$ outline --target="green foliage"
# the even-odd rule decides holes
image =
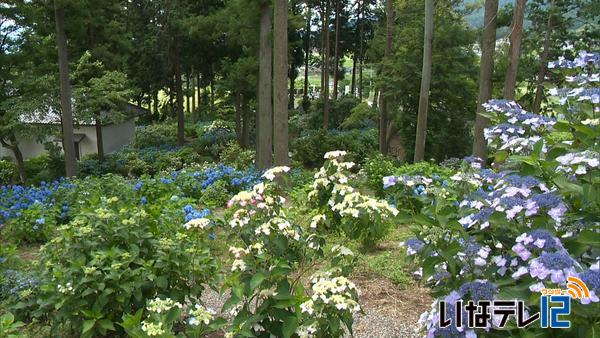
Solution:
[[[60,177],[64,177],[64,169],[65,171],[64,159],[60,151],[60,147],[51,143],[46,143],[45,145],[47,153],[28,159],[24,161],[27,183],[32,184],[38,184],[44,181],[47,182],[59,179]]]
[[[169,211],[179,210],[185,201],[175,201],[168,206],[163,204],[163,209],[159,214],[152,206],[145,207],[114,197],[91,196],[100,200],[82,208],[70,224],[60,227],[61,236],[53,238],[40,252],[44,284],[40,288],[38,299],[39,308],[34,312],[37,316],[48,315],[54,325],[65,324],[83,336],[105,335],[109,332],[120,332],[118,324],[125,313],[134,313],[145,306],[146,299],[161,295],[183,302],[187,297],[200,295],[206,284],[212,282],[217,266],[204,241],[206,237],[182,232],[183,216],[180,211],[175,213]]]
[[[330,255],[322,250],[326,240],[322,237],[323,227],[304,228],[284,211],[290,208],[282,197],[282,187],[275,182],[286,182],[286,177],[282,174],[290,168],[276,167],[264,173],[269,181],[255,185],[252,190],[238,193],[231,201],[232,212],[227,219],[232,227],[231,243],[236,243],[229,250],[232,257],[231,272],[225,279],[225,287],[231,289],[231,295],[223,307],[223,311],[232,310],[235,315],[228,330],[236,336],[254,336],[266,334],[282,337],[290,337],[295,333],[301,336],[311,329],[318,336],[339,337],[344,334],[343,325],[352,330],[352,313],[359,310],[355,285],[343,276],[349,272],[353,263],[353,253],[347,248],[336,246]],[[311,265],[324,268],[323,272],[314,273],[310,281],[310,286],[305,286],[306,273],[312,273]],[[326,255],[331,257],[329,267],[317,263]],[[306,291],[308,287],[315,291],[312,296]],[[252,201],[265,201],[258,204]],[[344,290],[340,293],[337,286]]]
[[[197,132],[198,138],[194,143],[194,148],[200,153],[209,155],[216,159],[219,158],[220,153],[225,149],[230,142],[235,140],[236,136],[233,124],[227,121],[219,119],[208,122],[202,122],[197,125]]]
[[[463,157],[471,151],[471,124],[475,116],[477,96],[477,85],[476,81],[478,74],[477,56],[472,47],[476,42],[476,32],[467,25],[462,14],[454,6],[453,1],[445,0],[436,2],[435,18],[432,53],[432,77],[427,125],[426,159],[434,158],[440,160],[450,157]],[[370,52],[376,60],[383,60],[380,66],[382,70],[375,83],[391,98],[389,106],[390,116],[399,133],[407,158],[412,159],[414,147],[418,106],[423,55],[423,1],[419,0],[395,2],[396,19],[393,28],[394,44],[393,58],[383,59],[385,33],[383,24],[375,37]]]
[[[339,128],[346,130],[353,129],[374,128],[377,123],[377,110],[370,106],[366,102],[362,102],[357,105],[350,110],[350,115],[345,118],[341,124]]]
[[[378,142],[377,137],[377,130],[373,129],[369,129],[361,131],[357,130],[345,131],[328,131],[320,129],[309,132],[306,136],[299,137],[294,143],[292,148],[293,152],[293,160],[297,161],[306,166],[313,167],[317,167],[324,163],[323,155],[332,149],[348,150],[351,159],[361,164],[372,152],[376,151]]]
[[[393,218],[399,211],[383,200],[378,200],[358,191],[348,183],[352,178],[348,170],[353,167],[354,163],[345,161],[346,151],[335,151],[325,154],[325,163],[315,175],[315,181],[312,186],[312,190],[308,194],[308,200],[315,214],[312,220],[311,227],[319,227],[322,223],[325,228],[334,233],[342,233],[351,239],[359,241],[365,249],[372,249],[378,241],[386,235],[392,226]]]
[[[0,338],[15,338],[20,337],[20,333],[19,328],[23,327],[25,324],[21,322],[15,321],[15,317],[12,313],[8,312],[0,315]]]
[[[176,146],[176,125],[173,123],[158,123],[145,126],[141,126],[136,128],[135,138],[133,142],[133,147],[140,149],[151,147],[172,146]]]
[[[15,243],[45,243],[52,235],[55,230],[59,213],[57,207],[49,207],[40,203],[34,203],[32,206],[22,211],[22,216],[8,221],[6,225],[5,231],[8,237]]]
[[[94,59],[89,51],[85,51],[79,60],[72,74],[73,82],[73,94],[75,105],[74,111],[78,120],[83,121],[106,123],[112,123],[121,121],[127,116],[122,111],[132,94],[127,78],[127,75],[118,71],[108,71],[102,62]]]
[[[245,149],[241,148],[236,141],[230,141],[225,148],[221,151],[220,156],[220,163],[230,166],[239,170],[244,170],[254,165],[255,150]]]
[[[383,181],[383,177],[388,176],[396,169],[397,163],[393,158],[385,156],[379,153],[375,154],[375,155],[368,157],[362,167],[364,171],[366,179],[366,186],[378,196],[384,196],[384,191],[382,183]]]
[[[8,185],[14,183],[18,180],[18,173],[16,165],[10,160],[0,160],[0,185]]]

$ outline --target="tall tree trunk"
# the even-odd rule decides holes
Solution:
[[[210,80],[209,87],[210,85],[210,104],[212,109],[215,109],[215,88],[214,75],[213,75]]]
[[[186,74],[186,90],[185,97],[186,105],[186,109],[188,113],[191,111],[190,100],[189,91],[190,93],[190,73]]]
[[[160,112],[159,111],[159,96],[158,91],[155,91],[153,94],[154,108],[154,112],[157,116]]]
[[[425,0],[425,25],[422,73],[419,101],[417,124],[414,158],[414,163],[424,161],[427,127],[427,119],[429,103],[429,95],[431,79],[432,55],[433,22],[434,18],[434,0]]]
[[[358,92],[359,100],[363,100],[363,66],[364,42],[363,44],[364,38],[364,22],[363,24],[365,14],[364,11],[365,11],[364,7],[366,6],[365,1],[366,0],[362,0],[359,4],[360,8],[359,9],[359,14],[361,18],[359,24],[359,50],[358,63],[359,71]]]
[[[259,50],[258,101],[256,140],[257,149],[256,152],[256,165],[259,170],[264,170],[272,166],[272,158],[273,144],[272,139],[273,131],[272,70],[272,43],[271,39],[272,27],[272,6],[268,3],[261,6],[260,25]]]
[[[236,92],[234,98],[235,117],[236,127],[235,126],[236,138],[237,140],[241,147],[241,121],[242,117],[241,108],[241,94],[240,92]]]
[[[288,105],[288,109],[294,109],[295,107],[295,89],[296,91],[295,85],[295,81],[297,77],[297,73],[296,69],[292,66],[291,66],[289,67],[288,68],[289,79],[290,81],[289,92]]]
[[[191,114],[192,122],[195,123],[196,121],[196,93],[194,81],[194,77],[192,75],[192,89],[190,95],[191,93]]]
[[[102,162],[103,161],[105,160],[105,156],[103,142],[102,123],[100,119],[100,113],[96,114],[95,123],[95,128],[97,147],[98,160]]]
[[[274,136],[273,140],[274,150],[274,164],[278,166],[289,165],[288,110],[288,93],[287,89],[288,59],[288,0],[274,0],[273,61],[273,97],[274,105],[273,132]]]
[[[509,58],[505,81],[504,92],[504,98],[508,100],[514,100],[516,87],[520,49],[521,41],[526,0],[516,0],[516,4],[513,16],[513,19],[511,27],[510,39]]]
[[[62,114],[61,118],[62,122],[63,146],[65,157],[65,162],[66,176],[71,177],[77,174],[76,160],[73,131],[73,120],[71,102],[71,86],[69,78],[69,67],[68,60],[67,39],[64,27],[64,8],[57,5],[57,0],[54,3],[55,20],[57,33],[57,42],[60,84],[60,91]]]
[[[183,90],[180,57],[179,43],[175,42],[174,50],[174,54],[173,71],[175,77],[176,101],[177,123],[177,142],[178,146],[183,146],[185,141],[184,139],[185,129],[185,117],[184,113],[183,100]]]
[[[493,58],[495,49],[496,37],[496,21],[498,9],[498,0],[485,0],[484,28],[481,46],[481,54],[479,84],[479,93],[477,109],[477,113],[475,121],[474,130],[473,155],[481,159],[484,165],[487,159],[487,144],[484,135],[484,130],[490,121],[480,114],[484,111],[482,105],[491,99],[492,92]]]
[[[308,10],[306,26],[305,47],[305,54],[304,67],[305,65],[304,74],[304,91],[303,95],[304,101],[308,101],[309,79],[309,70],[310,48],[310,43],[311,25],[312,11],[309,6]]]
[[[19,174],[20,181],[25,184],[26,176],[26,172],[25,168],[23,155],[19,147],[15,137],[11,137],[11,143],[6,142],[4,139],[0,139],[0,143],[4,147],[12,151],[14,155],[17,166]]]
[[[323,119],[323,129],[328,129],[329,111],[330,102],[329,101],[329,71],[330,51],[329,24],[330,10],[331,12],[330,4],[330,0],[326,0],[326,4],[325,15],[323,19],[323,23],[325,51],[324,61],[323,80]]]
[[[198,105],[198,112],[194,112],[193,116],[192,114],[192,119],[194,123],[195,124],[200,118],[201,120],[201,106],[202,108],[201,101],[201,89],[200,74],[199,72],[196,76],[197,87]]]
[[[388,95],[386,86],[384,86],[384,90],[381,94],[381,113],[379,133],[379,149],[382,154],[387,155],[388,151],[387,133],[389,120],[388,113],[388,101],[387,97]],[[392,32],[393,10],[393,0],[386,0],[386,37],[385,54],[384,54],[386,61],[391,57],[392,47]],[[385,73],[385,68],[381,70]]]
[[[353,64],[352,68],[351,85],[351,94],[354,96],[356,96],[356,77],[357,59],[357,55],[356,50],[353,54]]]
[[[338,78],[339,56],[339,48],[340,14],[341,9],[340,6],[340,0],[335,0],[336,2],[335,30],[334,53],[334,61],[333,78],[334,82],[333,87],[333,98],[337,100],[338,94]]]
[[[555,0],[551,0],[550,5],[547,22],[544,42],[542,54],[540,58],[540,67],[537,78],[536,85],[536,92],[534,102],[532,108],[532,112],[536,114],[539,113],[544,92],[543,84],[545,77],[547,69],[547,62],[549,50],[551,42],[551,35],[553,28],[553,20]]]
[[[242,131],[241,146],[246,149],[249,148],[249,138],[250,132],[249,134],[250,124],[250,114],[249,99],[247,95],[243,95],[242,100],[242,112],[243,116],[242,125]]]

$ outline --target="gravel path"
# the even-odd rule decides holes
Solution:
[[[431,301],[426,289],[415,287],[405,290],[401,290],[394,284],[384,279],[371,279],[364,278],[356,280],[358,286],[362,293],[360,300],[364,313],[355,315],[354,336],[358,338],[382,338],[399,337],[404,338],[421,337],[424,335],[418,332],[418,318],[421,313],[429,308]],[[222,296],[212,290],[206,290],[201,298],[206,306],[219,312],[227,298],[228,294]]]

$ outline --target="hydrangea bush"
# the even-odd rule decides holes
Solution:
[[[487,116],[495,123],[484,131],[495,160],[494,171],[481,168],[481,164],[471,159],[452,177],[449,185],[440,187],[427,184],[427,178],[385,178],[383,184],[388,186],[401,185],[411,189],[418,180],[423,188],[423,207],[415,217],[415,238],[405,241],[407,252],[420,262],[422,268],[419,272],[437,298],[430,311],[422,315],[421,320],[428,337],[527,336],[548,333],[535,324],[524,330],[517,328],[512,319],[504,330],[498,331],[497,317],[487,329],[471,329],[452,325],[446,328],[439,328],[438,300],[446,300],[448,316],[452,316],[456,300],[525,300],[528,313],[540,312],[539,293],[542,288],[566,288],[567,276],[578,277],[586,283],[591,293],[589,298],[573,300],[570,318],[572,327],[555,334],[567,336],[592,336],[598,320],[600,283],[600,222],[597,214],[600,209],[599,144],[597,74],[600,58],[599,54],[582,52],[572,60],[564,59],[551,63],[549,68],[576,88],[553,90],[559,105],[549,112],[552,117],[530,113],[513,101],[493,100],[485,105]]]
[[[311,228],[324,228],[335,232],[342,233],[350,238],[359,240],[365,248],[371,247],[386,234],[392,224],[392,218],[398,214],[398,210],[383,200],[379,200],[362,193],[350,185],[351,173],[348,171],[356,165],[352,162],[343,161],[346,155],[346,151],[333,151],[325,154],[325,163],[315,175],[315,179],[312,185],[312,190],[308,194],[308,200],[315,213],[311,223]]]
[[[225,336],[269,336],[290,337],[295,333],[302,337],[324,336],[338,337],[344,334],[343,326],[352,330],[352,313],[360,309],[357,302],[358,292],[355,285],[344,277],[354,256],[350,250],[339,246],[325,253],[325,239],[319,234],[318,227],[298,224],[288,213],[289,203],[280,184],[288,171],[289,167],[274,167],[263,174],[265,182],[257,184],[251,190],[238,193],[228,203],[231,215],[228,222],[233,232],[229,250],[231,257],[231,273],[227,276],[224,288],[231,289],[231,295],[223,309],[235,317]],[[303,280],[318,266],[322,268],[314,274],[308,287]],[[324,267],[326,256],[332,257]]]

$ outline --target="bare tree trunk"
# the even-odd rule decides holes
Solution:
[[[241,128],[242,120],[241,122],[242,117],[241,106],[241,94],[240,92],[236,92],[234,96],[235,119],[236,126],[235,128],[236,138],[241,147]]]
[[[289,66],[291,67],[288,67],[288,71],[290,83],[289,89],[288,108],[289,109],[294,109],[295,107],[295,89],[296,91],[295,85],[295,81],[298,75],[297,71],[293,66]]]
[[[364,8],[366,5],[364,0],[361,1],[363,2],[359,2],[359,14],[361,18],[359,24],[359,50],[358,63],[359,71],[358,92],[359,100],[363,101],[363,59],[364,49],[363,45],[364,35],[364,24],[363,22],[365,13],[364,12]]]
[[[288,110],[287,80],[288,68],[288,0],[275,0],[274,4],[273,59],[273,94],[274,106],[273,131],[274,137],[273,141],[274,147],[274,164],[278,166],[289,165]]]
[[[540,67],[537,78],[536,85],[536,92],[534,102],[532,108],[532,112],[537,114],[540,110],[541,104],[543,98],[544,90],[543,83],[545,78],[547,67],[547,62],[548,56],[551,40],[551,35],[553,28],[554,0],[552,0],[550,4],[543,49],[542,54],[540,58]]]
[[[16,138],[12,137],[10,144],[4,140],[0,138],[0,143],[4,147],[11,150],[14,154],[17,167],[19,173],[19,177],[22,183],[25,183],[26,177],[26,172],[24,163],[24,159],[17,142]]]
[[[201,106],[202,108],[201,101],[201,89],[200,74],[199,72],[196,76],[197,86],[198,106],[198,110],[197,114],[195,111],[194,114],[192,115],[192,119],[194,123],[195,124],[200,118],[201,120]]]
[[[243,95],[242,102],[242,112],[243,116],[242,127],[242,136],[241,141],[242,139],[241,145],[244,149],[249,147],[249,140],[250,118],[250,114],[249,99],[247,95]]]
[[[101,121],[99,117],[100,114],[97,114],[95,120],[95,129],[96,135],[97,149],[98,159],[99,161],[103,161],[105,160],[105,156],[103,144],[102,122]]]
[[[213,75],[210,80],[209,84],[210,88],[210,104],[212,109],[216,108],[215,107],[215,88],[214,75]]]
[[[309,69],[310,47],[311,21],[312,15],[312,11],[309,6],[308,10],[306,26],[305,47],[305,54],[304,67],[305,65],[304,74],[304,86],[303,91],[304,89],[303,97],[306,102],[308,100],[309,80]]]
[[[272,6],[268,3],[261,6],[260,25],[259,52],[258,100],[257,122],[256,129],[256,163],[257,169],[262,170],[269,168],[272,164],[272,158],[273,144],[272,139],[273,131],[272,70],[272,43],[271,39],[272,27]]]
[[[188,113],[191,111],[190,108],[190,98],[189,94],[190,88],[190,73],[186,74],[186,90],[185,97],[186,105],[186,109]]]
[[[381,94],[381,113],[379,133],[379,149],[382,154],[387,155],[388,151],[387,133],[389,120],[388,113],[388,101],[387,97],[389,94],[385,92],[387,88],[385,88]],[[389,59],[391,57],[392,47],[392,32],[393,10],[393,0],[386,0],[386,34],[385,59]]]
[[[484,29],[481,46],[480,76],[479,77],[479,93],[477,109],[477,113],[475,121],[474,130],[473,155],[481,159],[485,165],[487,158],[487,143],[484,137],[484,130],[487,126],[489,122],[487,118],[481,115],[483,111],[483,104],[491,99],[492,93],[493,58],[495,49],[496,37],[496,24],[498,8],[498,0],[485,0],[485,7]]]
[[[516,0],[516,4],[513,16],[510,38],[509,60],[506,74],[504,90],[504,97],[508,100],[514,100],[516,87],[518,69],[523,23],[526,0]]]
[[[183,146],[185,141],[184,139],[185,129],[185,121],[184,110],[182,76],[181,72],[180,55],[179,46],[178,42],[175,42],[174,50],[174,54],[173,71],[175,77],[176,101],[177,123],[177,142],[178,146]]]
[[[356,78],[357,58],[357,54],[355,51],[353,54],[353,55],[352,77],[351,78],[351,92],[353,96],[356,96]]]
[[[434,18],[434,0],[425,0],[425,21],[424,48],[421,83],[419,101],[417,124],[414,158],[414,163],[424,161],[427,127],[427,119],[429,103],[429,95],[431,79],[432,55],[433,22]]]
[[[323,25],[325,44],[324,68],[323,75],[323,106],[323,129],[328,129],[329,111],[330,102],[329,101],[329,66],[330,56],[329,19],[331,12],[330,0],[326,0],[326,4],[325,15],[323,19]]]
[[[73,131],[73,122],[71,102],[71,86],[69,78],[68,49],[67,51],[67,39],[64,28],[64,8],[57,5],[57,0],[55,0],[54,5],[55,19],[57,34],[57,43],[60,81],[60,87],[62,115],[61,119],[62,121],[63,147],[65,158],[66,177],[71,177],[77,174],[76,160]]]
[[[333,98],[337,100],[338,94],[338,79],[339,57],[339,48],[340,14],[341,9],[340,6],[340,0],[335,0],[336,2],[335,30],[334,54],[334,61],[333,78],[334,82],[333,87]]]
[[[192,122],[195,123],[196,121],[196,93],[194,81],[192,75],[192,81],[191,100],[191,114]]]

